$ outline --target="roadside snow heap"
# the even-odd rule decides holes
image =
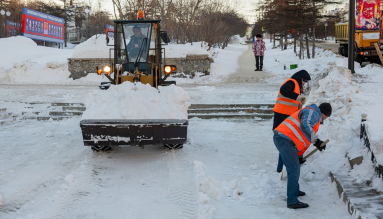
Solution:
[[[70,73],[67,70],[67,59],[72,54],[72,50],[64,50],[56,48],[52,48],[39,46],[31,39],[21,36],[5,38],[0,39],[0,47],[3,54],[0,60],[0,80],[4,83],[37,83],[41,84],[60,81],[68,81]],[[70,81],[74,81],[71,78]]]
[[[17,37],[0,38],[0,47],[3,54],[0,60],[0,81],[4,84],[98,84],[103,81],[103,78],[95,74],[91,74],[86,77],[80,79],[74,80],[70,77],[70,73],[68,70],[68,59],[73,55],[74,49],[62,49],[50,47],[39,46],[31,39],[21,36],[15,36]],[[80,44],[74,48],[79,47],[85,49],[86,48],[92,52],[95,52],[90,42],[84,46]],[[105,44],[105,36],[102,40],[99,36],[98,40],[108,49],[109,49]],[[84,50],[79,54],[85,54]],[[89,41],[97,37],[94,36]]]
[[[84,42],[75,47],[74,52],[72,58],[109,58],[109,52],[112,47],[106,45],[106,35],[104,34],[98,34],[93,36]],[[110,40],[109,45],[113,45],[115,41],[111,37]],[[114,52],[111,52],[111,56],[113,59]]]
[[[187,109],[190,106],[189,102],[190,98],[187,92],[182,88],[172,85],[164,87],[160,86],[158,90],[147,84],[137,83],[136,85],[130,82],[125,82],[120,85],[111,85],[109,89],[96,91],[88,94],[85,101],[86,110],[82,116],[82,120],[87,119],[188,119]]]

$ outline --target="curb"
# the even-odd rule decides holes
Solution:
[[[383,218],[383,211],[380,209],[383,209],[383,193],[378,191],[368,185],[372,182],[367,181],[363,183],[356,183],[347,175],[337,175],[330,172],[331,182],[335,184],[338,192],[339,198],[342,198],[345,204],[350,215],[352,215],[354,219],[371,218]]]
[[[343,202],[346,204],[347,208],[348,211],[350,215],[353,215],[357,213],[355,208],[354,207],[354,206],[348,198],[346,191],[345,193],[342,186],[335,176],[334,177],[333,172],[332,174],[331,170],[329,174],[331,178],[331,182],[333,183],[335,182],[339,197],[340,198],[342,198],[343,195]],[[359,216],[355,217],[355,219],[361,219],[361,218],[360,214]]]

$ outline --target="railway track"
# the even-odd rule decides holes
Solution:
[[[34,102],[32,103],[22,103],[23,110],[16,112],[12,112],[12,109],[2,108],[0,112],[0,124],[6,124],[13,121],[26,120],[36,120],[40,121],[49,120],[60,120],[74,117],[82,115],[86,108],[83,103],[46,103]],[[273,118],[273,104],[192,104],[188,110],[188,118],[213,119],[248,119],[265,120]]]

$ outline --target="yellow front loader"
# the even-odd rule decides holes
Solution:
[[[114,20],[115,27],[113,48],[114,58],[110,58],[110,64],[97,69],[97,73],[105,75],[111,82],[101,84],[100,89],[107,89],[111,84],[118,85],[127,81],[135,83],[140,82],[144,84],[149,84],[153,87],[166,86],[176,83],[173,81],[166,81],[168,76],[176,71],[176,66],[166,65],[162,63],[162,55],[164,52],[161,42],[167,43],[169,39],[166,32],[160,30],[160,20]],[[188,120],[176,119],[154,119],[150,120],[144,119],[122,119],[118,120],[114,119],[91,119],[89,120],[81,120],[80,125],[82,131],[84,146],[90,146],[95,151],[105,151],[110,150],[113,146],[126,145],[162,145],[168,149],[178,149],[182,148],[187,139],[187,134]],[[107,36],[107,45],[110,39]],[[116,98],[112,96],[109,98]]]

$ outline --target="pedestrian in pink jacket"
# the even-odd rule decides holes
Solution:
[[[257,34],[256,36],[257,38],[252,45],[252,50],[255,56],[256,62],[256,67],[255,71],[262,71],[263,65],[263,60],[264,52],[266,49],[265,43],[262,39],[262,35],[261,34]]]

